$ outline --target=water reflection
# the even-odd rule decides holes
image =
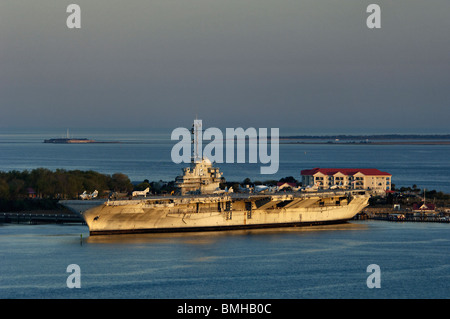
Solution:
[[[308,234],[328,232],[345,231],[359,231],[368,229],[368,225],[363,222],[350,222],[346,223],[333,225],[323,225],[299,227],[287,227],[260,229],[234,230],[222,231],[191,232],[169,233],[155,233],[133,234],[103,235],[90,236],[82,241],[91,244],[134,244],[153,243],[157,244],[174,243],[180,243],[192,245],[209,245],[215,242],[231,237],[248,237],[252,236],[256,238],[261,237],[266,240],[269,237],[279,237],[296,235],[303,236]]]

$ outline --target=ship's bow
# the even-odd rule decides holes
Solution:
[[[78,215],[86,221],[84,213],[90,209],[101,205],[104,204],[105,200],[63,200],[58,203],[66,207]]]

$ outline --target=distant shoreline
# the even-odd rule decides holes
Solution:
[[[322,142],[316,141],[318,142],[285,142],[281,141],[280,144],[290,144],[309,145],[313,144],[318,145],[316,144],[335,145],[450,145],[450,141],[402,141],[382,142],[349,142],[351,141],[343,142],[333,142],[335,141]]]
[[[121,142],[115,141],[99,141],[82,138],[77,139],[75,138],[55,138],[53,139],[47,139],[42,143],[51,144],[86,144],[115,143],[119,143]]]
[[[352,135],[341,134],[337,135],[322,135],[324,136],[316,135],[306,135],[284,136],[280,136],[280,139],[329,139],[352,140],[363,140],[370,139],[375,140],[398,139],[408,139],[406,140],[414,139],[427,140],[431,139],[450,140],[450,134],[383,134],[361,135]]]
[[[382,134],[380,135],[338,135],[310,136],[306,135],[296,136],[282,136],[279,138],[282,144],[332,144],[334,145],[339,144],[346,145],[350,144],[361,145],[450,145],[450,134],[428,134],[424,135],[416,134]]]

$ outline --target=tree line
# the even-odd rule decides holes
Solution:
[[[19,171],[15,170],[7,172],[0,172],[0,199],[7,200],[14,200],[32,197],[43,199],[74,199],[85,190],[88,192],[108,190],[118,192],[129,192],[133,190],[133,185],[127,175],[121,173],[117,173],[110,175],[103,174],[93,171],[70,170],[58,169],[55,172],[45,168],[39,168],[29,171]]]

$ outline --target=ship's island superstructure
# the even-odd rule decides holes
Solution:
[[[235,193],[230,190],[223,190],[218,187],[223,180],[222,173],[206,158],[198,158],[195,151],[190,167],[183,169],[182,174],[176,178],[178,194],[169,196],[152,196],[140,199],[114,200],[67,200],[60,203],[82,216],[88,226],[91,235],[125,233],[202,231],[213,230],[224,230],[248,228],[261,228],[314,225],[346,222],[368,205],[369,195],[363,190],[340,190],[308,192],[300,192]]]
[[[223,181],[222,176],[223,175],[218,168],[212,166],[211,160],[204,158],[202,160],[196,163],[191,164],[191,166],[183,169],[183,175],[176,177],[175,181],[178,190],[181,195],[185,195],[190,194],[194,195],[197,194],[208,194],[217,193],[220,183]]]

